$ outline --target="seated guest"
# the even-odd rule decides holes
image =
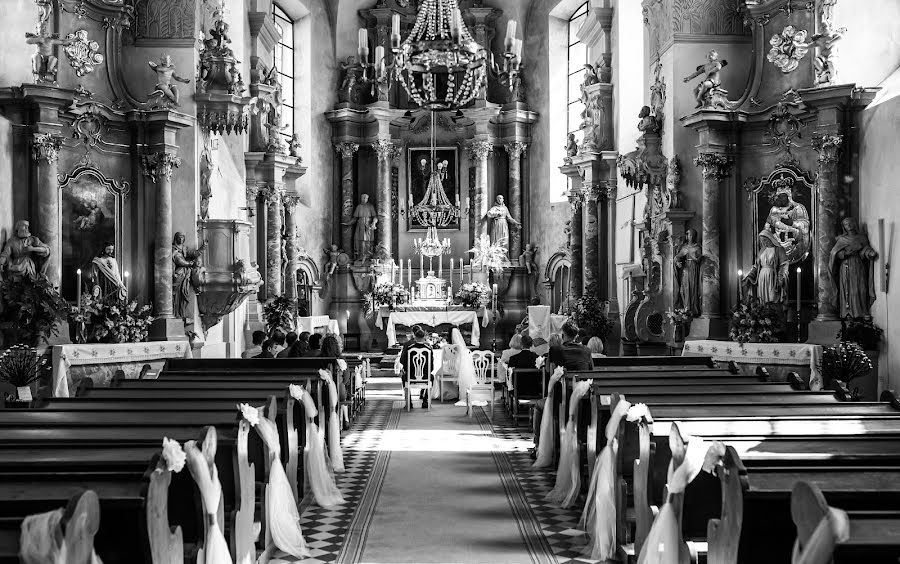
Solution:
[[[277,355],[280,351],[284,349],[286,336],[280,329],[276,329],[271,337],[274,341],[276,346],[275,350],[273,354]]]
[[[342,358],[342,353],[341,344],[336,335],[328,333],[322,338],[319,356],[323,358]],[[335,384],[338,394],[338,401],[341,403],[346,402],[349,394],[349,390],[352,385],[352,373],[349,368],[341,373],[339,372],[335,378]],[[340,414],[344,429],[349,429],[349,411],[346,406],[341,405]]]
[[[277,344],[273,337],[265,340],[262,345],[262,352],[254,357],[252,358],[275,358],[275,353]]]
[[[308,342],[309,348],[303,355],[305,357],[318,357],[320,352],[320,347],[322,339],[322,335],[318,333],[313,333],[309,338]]]
[[[547,340],[539,336],[533,339],[533,345],[531,349],[533,352],[539,356],[545,356],[549,351],[550,344]]]
[[[310,332],[303,332],[298,336],[296,341],[292,346],[287,349],[288,353],[286,356],[290,358],[301,358],[309,349],[309,342]]]
[[[245,350],[242,354],[242,358],[254,358],[262,352],[262,344],[266,338],[264,331],[257,330],[252,333],[252,346]]]
[[[602,340],[597,336],[593,336],[588,340],[587,347],[590,350],[592,358],[605,358],[604,350],[604,346]]]
[[[413,327],[413,342],[408,341],[401,350],[400,364],[402,365],[401,380],[405,383],[409,376],[409,369],[408,365],[409,355],[409,351],[413,350],[422,349],[431,351],[432,349],[426,342],[427,332],[420,326],[417,325]],[[422,399],[422,407],[426,408],[428,404],[428,396],[423,389],[420,396]],[[425,369],[433,373],[433,366],[429,366]],[[433,375],[429,374],[431,377],[433,380]]]
[[[292,346],[297,342],[298,336],[296,332],[290,330],[285,337],[284,349],[277,353],[276,358],[286,358],[290,356],[290,350]]]
[[[504,350],[501,354],[500,360],[508,365],[511,357],[518,355],[522,349],[522,335],[516,332],[510,340],[508,349]]]
[[[590,350],[576,341],[579,331],[578,327],[573,320],[570,319],[563,324],[562,331],[562,344],[557,346],[551,346],[549,353],[549,361],[556,366],[561,366],[568,370],[578,371],[579,370],[591,370],[593,366]]]
[[[523,335],[521,338],[521,350],[519,353],[512,356],[507,363],[511,368],[528,369],[536,369],[536,360],[539,356],[532,351],[533,341],[531,337],[527,335]]]

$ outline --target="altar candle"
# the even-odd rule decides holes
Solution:
[[[452,287],[454,273],[455,269],[455,264],[454,259],[455,258],[451,257],[450,262],[450,271],[449,282]]]
[[[800,321],[801,303],[801,275],[802,271],[800,267],[797,267],[796,272],[797,276],[796,281],[796,292],[797,294],[796,299],[797,321],[799,326]]]
[[[77,269],[76,274],[77,279],[76,284],[77,304],[77,308],[80,313],[82,302],[82,273],[81,269]]]
[[[438,277],[442,279],[442,255],[439,255],[438,258],[439,262],[439,266]]]
[[[126,296],[127,298],[128,292],[129,271],[124,271],[123,276]]]
[[[741,302],[741,286],[743,278],[743,273],[742,269],[738,269],[737,286],[737,303],[740,304]]]
[[[424,255],[420,254],[420,274],[419,272],[420,279],[425,277],[424,268]]]
[[[495,282],[492,287],[492,303],[493,305],[492,310],[496,310],[497,306],[497,301],[498,286]]]
[[[460,257],[459,266],[460,269],[459,274],[460,277],[459,281],[460,287],[464,282],[464,257]]]
[[[469,267],[469,282],[472,283],[473,281],[473,265],[471,261],[470,260]]]
[[[368,43],[367,28],[360,28],[358,35],[358,47],[361,53],[364,49],[368,49]]]
[[[403,266],[402,259],[398,260],[399,265],[399,269],[398,282],[396,282],[402,286],[403,280]]]

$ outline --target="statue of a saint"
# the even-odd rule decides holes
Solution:
[[[113,299],[123,302],[127,299],[127,290],[122,278],[121,271],[115,257],[115,247],[113,243],[105,242],[99,254],[92,259],[88,281],[90,285],[89,292],[95,298],[102,301]]]
[[[682,79],[686,83],[698,77],[704,76],[703,80],[697,85],[694,91],[695,97],[697,101],[696,108],[709,107],[713,106],[712,94],[715,90],[720,89],[721,84],[720,71],[728,64],[726,60],[720,60],[717,50],[710,50],[707,56],[707,63],[697,66],[694,73]]]
[[[511,224],[517,229],[521,227],[521,223],[512,217],[502,195],[498,195],[493,206],[488,210],[487,215],[490,225],[489,229],[490,241],[492,245],[499,246],[508,249],[510,236],[509,224]]]
[[[50,254],[50,248],[30,233],[30,223],[26,220],[18,220],[15,224],[14,235],[8,239],[0,255],[0,281],[7,277],[14,279],[24,277],[31,279],[35,278],[38,274],[44,274],[48,261],[39,259],[46,259]]]
[[[649,106],[643,106],[639,114],[639,119],[638,130],[644,133],[658,133],[660,130],[660,126],[659,122],[655,116],[651,115],[651,110]]]
[[[694,229],[688,229],[685,233],[685,241],[678,250],[674,258],[674,264],[677,274],[675,279],[677,293],[676,304],[687,310],[693,317],[698,317],[701,312],[701,293],[700,268],[702,257],[702,250],[698,240],[698,232]]]
[[[193,311],[190,297],[195,293],[194,273],[200,266],[199,258],[206,245],[205,241],[193,252],[189,251],[185,243],[186,238],[182,232],[175,232],[172,248],[172,258],[174,267],[173,274],[173,313],[175,318],[189,320],[193,320]]]
[[[354,210],[353,217],[350,222],[345,223],[345,225],[355,225],[354,244],[354,251],[355,259],[363,261],[371,258],[373,253],[378,219],[375,207],[370,203],[368,194],[362,194],[360,197],[360,202]]]
[[[179,93],[177,87],[171,83],[173,79],[186,84],[191,80],[179,76],[175,74],[175,68],[171,56],[166,54],[161,56],[158,63],[151,61],[147,63],[157,76],[157,81],[154,92],[150,93],[150,106],[154,108],[170,108],[179,106]]]
[[[742,281],[742,286],[747,294],[752,289],[752,295],[762,303],[784,303],[787,298],[787,290],[789,261],[786,252],[774,234],[769,229],[765,229],[758,234],[759,248],[756,260],[752,268]]]
[[[837,287],[838,301],[841,317],[859,318],[869,315],[869,311],[876,298],[874,286],[874,263],[879,254],[871,247],[867,234],[859,232],[857,221],[851,218],[846,218],[842,220],[843,233],[837,238],[830,255],[829,268]]]
[[[568,136],[566,146],[567,162],[571,162],[571,159],[577,155],[578,151],[578,145],[574,133],[570,133]]]

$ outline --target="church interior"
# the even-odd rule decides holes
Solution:
[[[889,283],[900,200],[889,194],[900,170],[892,146],[900,141],[900,0],[4,0],[0,92],[0,564],[574,563],[900,563],[900,372],[900,325],[889,325],[900,304]]]

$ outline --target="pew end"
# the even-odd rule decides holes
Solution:
[[[767,369],[762,366],[757,366],[755,373],[759,377],[760,381],[765,382],[771,381],[771,377]]]
[[[787,378],[788,383],[790,384],[791,388],[797,391],[804,391],[809,390],[808,385],[803,380],[797,372],[793,371],[788,373]]]
[[[748,488],[747,471],[735,449],[730,446],[726,446],[726,451],[721,464],[717,467],[715,472],[720,481],[722,495],[721,512],[719,518],[709,520],[707,528],[707,564],[736,564],[738,560],[738,552],[743,521],[743,491]]]
[[[851,392],[846,383],[840,380],[834,379],[829,383],[829,389],[835,392],[835,396],[841,401],[859,401],[858,393]]]
[[[880,401],[890,403],[893,408],[900,410],[900,398],[894,390],[883,390],[880,396]]]
[[[75,397],[84,397],[88,396],[90,392],[94,387],[94,381],[90,378],[82,378],[79,382],[76,388],[75,393]]]

